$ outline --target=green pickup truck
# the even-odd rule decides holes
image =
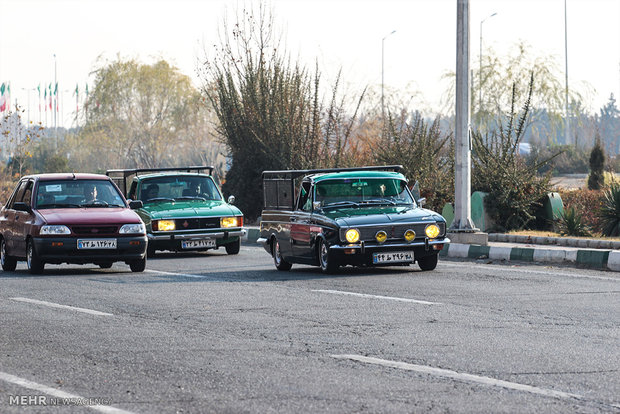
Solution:
[[[245,232],[242,212],[232,204],[234,200],[233,195],[225,202],[221,192],[212,177],[214,166],[192,166],[188,167],[109,170],[105,173],[116,183],[128,200],[141,200],[144,206],[136,211],[146,225],[148,242],[147,255],[152,258],[157,250],[182,251],[201,251],[223,247],[228,254],[238,254],[240,250],[240,238]]]

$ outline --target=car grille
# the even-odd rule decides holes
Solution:
[[[114,235],[118,233],[118,226],[112,226],[106,225],[108,226],[73,226],[71,229],[74,234],[81,235],[95,236],[104,235]]]
[[[351,228],[357,228],[360,233],[360,241],[375,241],[375,235],[380,231],[385,231],[388,237],[388,241],[406,240],[404,238],[405,232],[410,229],[416,233],[416,239],[422,239],[426,238],[425,231],[426,226],[434,222],[424,222],[422,223],[414,223],[390,225],[390,224],[375,226],[346,227],[340,229],[340,240],[346,240],[345,235],[346,231]],[[446,230],[444,221],[436,223],[440,230],[440,236],[444,236]]]
[[[220,227],[220,217],[214,217],[216,218],[210,217],[212,218],[195,218],[179,219],[175,219],[175,228],[178,230],[185,230],[208,229],[214,229]]]

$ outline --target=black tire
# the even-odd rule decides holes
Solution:
[[[101,262],[103,263],[98,263],[99,267],[103,269],[108,269],[112,267],[113,263],[111,262]]]
[[[27,245],[27,265],[29,270],[31,274],[39,274],[43,273],[45,264],[39,257],[33,242],[30,240],[28,240]]]
[[[340,266],[337,260],[330,256],[328,247],[324,240],[320,239],[318,247],[318,259],[321,270],[324,273],[330,274],[336,272]]]
[[[235,255],[239,253],[240,250],[241,242],[239,238],[236,242],[226,244],[225,247],[227,254],[231,255]]]
[[[6,253],[6,244],[3,238],[0,242],[0,261],[3,271],[15,271],[17,264],[17,258],[10,256]]]
[[[437,253],[417,259],[418,264],[421,270],[426,271],[430,271],[435,269],[437,265],[438,261],[438,254]]]
[[[156,251],[155,247],[150,244],[148,244],[147,247],[147,258],[152,258],[155,256],[156,252]]]
[[[145,271],[147,258],[145,257],[146,258],[136,260],[131,262],[129,265],[132,272],[141,272]]]
[[[276,268],[281,271],[286,271],[291,270],[292,264],[283,259],[280,252],[280,246],[278,241],[275,237],[272,242],[272,254]]]

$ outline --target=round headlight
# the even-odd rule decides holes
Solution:
[[[438,226],[434,224],[431,224],[426,227],[425,232],[427,236],[428,237],[432,239],[433,239],[439,236],[440,232],[440,230]]]
[[[376,233],[375,237],[378,243],[384,243],[387,239],[387,233],[384,231],[380,231]]]
[[[407,242],[410,242],[414,240],[416,236],[416,235],[415,231],[409,229],[405,232],[404,236]]]
[[[354,243],[358,241],[359,241],[359,231],[356,229],[349,229],[345,234],[345,236],[346,240],[350,243]]]

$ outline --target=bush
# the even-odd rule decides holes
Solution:
[[[578,189],[580,190],[564,191],[559,191],[564,205],[564,210],[573,209],[581,215],[583,224],[592,229],[600,229],[600,221],[596,213],[600,208],[602,204],[602,195],[601,191],[590,190],[586,189]]]
[[[614,183],[607,189],[603,193],[602,205],[598,210],[597,215],[600,221],[600,226],[603,236],[614,237],[620,236],[620,185]]]
[[[558,231],[561,235],[565,236],[588,237],[592,235],[588,226],[583,223],[582,214],[573,207],[569,208],[564,210],[558,222]]]
[[[596,143],[591,152],[589,161],[590,169],[590,173],[588,177],[587,184],[589,189],[594,190],[601,189],[604,183],[604,178],[603,174],[605,165],[605,155],[598,136],[597,135]]]
[[[545,147],[533,146],[532,150],[527,157],[527,161],[530,165],[534,164],[536,159],[544,159],[553,158],[550,162],[539,166],[536,170],[541,174],[551,171],[552,175],[584,173],[589,173],[588,154],[584,151],[580,150],[571,145],[552,145]]]

